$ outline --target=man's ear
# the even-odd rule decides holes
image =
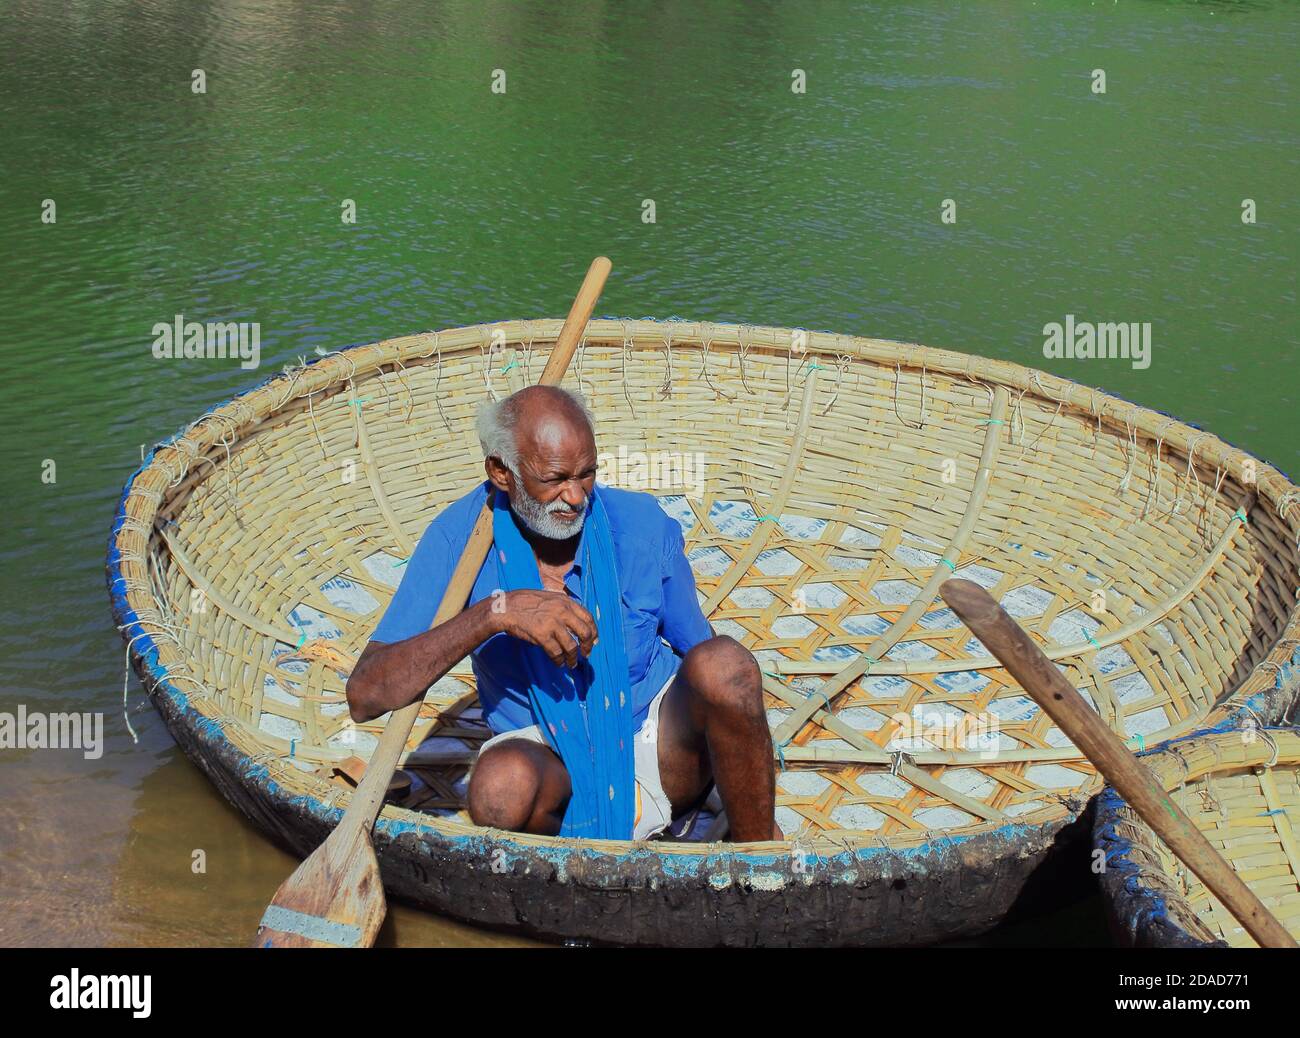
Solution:
[[[511,485],[512,473],[497,457],[487,457],[485,461],[485,471],[489,480],[495,488],[508,495],[512,489]]]

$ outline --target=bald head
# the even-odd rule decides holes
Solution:
[[[477,418],[477,431],[485,458],[499,458],[507,468],[518,470],[521,456],[532,456],[540,452],[548,454],[563,450],[566,445],[594,446],[594,432],[592,418],[581,395],[558,387],[537,385],[526,388],[502,400],[485,404],[480,408]]]

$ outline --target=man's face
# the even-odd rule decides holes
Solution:
[[[565,417],[548,415],[529,425],[521,421],[518,431],[518,472],[501,468],[512,509],[528,529],[539,536],[555,540],[565,540],[576,536],[582,529],[597,470],[596,448],[590,429]]]

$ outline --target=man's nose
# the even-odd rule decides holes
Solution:
[[[585,505],[586,499],[586,495],[580,483],[578,482],[570,482],[565,485],[561,493],[562,500],[573,509],[576,510]]]

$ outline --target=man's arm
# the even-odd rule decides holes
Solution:
[[[401,641],[388,643],[370,641],[362,652],[345,687],[352,721],[362,723],[415,701],[471,651],[497,633],[506,633],[541,647],[556,665],[576,667],[579,653],[587,657],[596,639],[596,625],[587,610],[563,593],[526,589],[495,594],[474,604],[443,624]]]
[[[361,723],[413,702],[475,648],[493,634],[492,600],[484,599],[468,608],[445,623],[403,641],[393,643],[369,642],[361,654],[347,682],[346,691],[352,721]]]

